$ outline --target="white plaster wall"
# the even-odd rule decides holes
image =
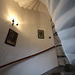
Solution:
[[[12,0],[0,0],[0,65],[3,65],[4,64],[15,60],[18,59],[31,55],[46,49],[50,47],[54,46],[54,44],[53,37],[51,28],[50,23],[49,17],[44,13],[34,12],[35,11],[26,10],[18,6],[19,5]],[[11,75],[9,74],[14,75],[39,75],[57,66],[57,60],[55,50],[52,50],[50,51],[35,57],[22,62],[21,63],[12,65],[3,69],[0,69],[0,74],[3,75]],[[15,47],[8,45],[4,43],[9,29],[10,28],[14,30],[18,33],[18,37],[17,42]],[[8,20],[9,16],[10,15],[14,15],[19,20],[19,24],[18,28],[17,26],[12,26],[10,21]],[[44,30],[45,34],[45,39],[38,39],[37,30],[40,29]],[[49,37],[50,36],[52,37],[50,40]]]
[[[19,63],[12,65],[2,69],[0,69],[0,75],[40,75],[44,73],[45,72],[46,72],[51,69],[55,67],[56,66],[57,66],[56,56],[55,51],[56,50],[53,50],[46,52],[33,58],[29,59],[25,61],[23,61]],[[55,60],[54,61],[54,59],[55,59]]]

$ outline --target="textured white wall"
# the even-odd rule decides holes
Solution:
[[[36,53],[46,49],[50,47],[54,46],[53,36],[52,36],[52,32],[50,24],[50,22],[49,18],[46,14],[32,11],[23,9],[24,8],[19,7],[17,3],[16,3],[12,0],[0,0],[0,12],[1,10],[0,15],[1,13],[0,18],[0,44],[1,42],[0,47],[0,65],[10,62],[14,60],[22,58]],[[14,75],[39,75],[47,71],[56,66],[57,66],[57,60],[55,50],[51,50],[51,51],[45,53],[30,59],[15,65],[15,64],[5,68],[1,69],[0,72],[1,75],[11,75],[9,74]],[[17,42],[15,47],[8,45],[4,43],[9,29],[10,28],[16,31],[17,33],[18,31],[18,37]],[[12,26],[10,21],[8,20],[9,16],[10,15],[12,15],[16,16],[19,21],[19,25],[18,27],[16,26]],[[44,30],[45,34],[45,39],[38,39],[37,32],[38,29],[40,29]],[[49,37],[50,35],[52,38],[50,40]]]
[[[46,72],[51,69],[55,67],[56,65],[57,67],[57,63],[55,50],[51,50],[51,51],[46,52],[42,54],[32,58],[25,61],[23,61],[19,63],[12,65],[2,69],[0,69],[0,75],[40,75],[44,73],[45,72]]]

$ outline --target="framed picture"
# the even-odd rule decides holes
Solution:
[[[9,29],[5,42],[7,44],[14,46],[16,45],[17,37],[18,37],[18,33],[14,31],[11,29]]]
[[[44,39],[44,30],[38,30],[38,38],[40,39]]]

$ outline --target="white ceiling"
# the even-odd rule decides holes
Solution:
[[[41,3],[40,0],[16,0],[14,1],[18,3],[20,7],[22,7],[26,9],[37,10],[38,10],[39,7]]]
[[[42,12],[47,14],[47,16],[48,14],[49,16],[48,11],[45,5],[43,4],[44,0],[13,0],[18,3],[20,7],[23,7],[24,9],[36,11]]]

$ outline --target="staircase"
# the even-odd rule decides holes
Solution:
[[[51,21],[52,30],[53,32],[55,45],[56,47],[55,46],[56,50],[56,51],[58,63],[59,66],[65,66],[65,64],[69,64],[69,62],[66,56],[65,55],[65,54],[62,47],[61,40],[60,40],[57,32],[56,32],[54,23]]]
[[[40,3],[46,4],[44,5],[47,7],[48,11],[49,12],[53,22],[55,26],[56,32],[57,32],[62,44],[62,46],[67,57],[70,63],[70,64],[74,64],[75,66],[75,0],[14,0],[21,6],[19,7],[23,7],[25,9],[33,10],[38,11],[38,7],[39,9]]]
[[[46,6],[52,18],[53,23],[55,24],[55,28],[61,41],[64,51],[66,55],[69,60],[70,64],[75,64],[75,0],[41,0]]]

